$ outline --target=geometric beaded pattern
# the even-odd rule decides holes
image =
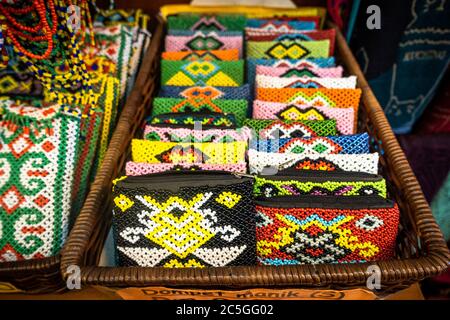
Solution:
[[[250,89],[248,84],[238,87],[197,86],[162,86],[159,93],[159,97],[163,97],[184,98],[188,99],[192,98],[196,99],[200,98],[205,99],[233,99],[237,100],[242,99],[249,100],[250,94]]]
[[[320,208],[279,208],[266,206],[262,204],[256,206],[257,218],[257,226],[256,230],[258,263],[264,265],[326,264],[331,263],[350,263],[392,259],[395,251],[395,243],[399,222],[399,211],[397,205],[386,208],[350,209]]]
[[[315,154],[275,153],[263,152],[253,149],[248,149],[249,169],[251,174],[262,174],[266,167],[274,168],[279,172],[295,172],[301,170],[339,171],[362,172],[372,174],[378,174],[378,161],[379,157],[378,153],[360,154]]]
[[[205,126],[211,126],[221,128],[227,128],[236,126],[236,120],[234,114],[214,113],[166,113],[164,114],[156,115],[150,118],[147,122],[148,124],[169,125],[181,125],[184,127],[193,127],[195,123],[199,123]]]
[[[7,101],[2,101],[2,119],[0,123],[0,262],[43,258],[57,255],[64,244],[68,231],[68,224],[71,205],[71,198],[77,147],[79,140],[80,114],[75,112],[66,113],[60,105],[54,105],[47,107],[19,106]]]
[[[165,41],[165,51],[186,51],[209,50],[222,50],[235,49],[239,50],[239,57],[242,57],[242,47],[243,39],[242,35],[226,36],[221,35],[215,32],[211,32],[207,34],[200,32],[196,32],[195,34],[189,35],[167,35]]]
[[[320,106],[314,107],[302,105],[262,101],[258,100],[254,100],[253,105],[253,118],[258,119],[273,119],[277,118],[281,120],[291,120],[295,121],[304,120],[318,120],[335,119],[339,134],[346,135],[355,133],[353,129],[354,117],[354,110],[351,108],[318,107]]]
[[[234,114],[239,125],[241,125],[247,114],[248,103],[247,100],[236,100],[214,99],[189,99],[167,98],[154,98],[153,102],[152,115],[157,115],[167,113],[176,113],[180,112],[197,113],[230,113]]]
[[[292,59],[281,59],[283,60],[275,59],[254,59],[250,58],[246,60],[247,77],[247,81],[251,84],[253,84],[255,78],[256,72],[256,68],[258,65],[265,66],[279,67],[298,68],[308,68],[312,69],[321,68],[330,68],[335,66],[335,60],[333,56],[328,58],[312,58],[296,60]]]
[[[197,85],[206,86],[217,86],[236,87],[244,85],[244,66],[242,60],[234,61],[204,61],[200,60],[192,61],[181,61],[161,60],[161,85],[178,86],[193,86]]]
[[[133,139],[131,144],[132,154],[132,161],[136,162],[153,163],[196,163],[219,164],[233,164],[245,162],[245,157],[247,146],[247,142],[243,141],[220,143],[185,143],[157,141],[152,141],[137,139]]]
[[[175,171],[184,170],[194,171],[198,170],[207,171],[222,171],[233,172],[246,173],[247,167],[247,163],[245,162],[234,164],[216,164],[194,163],[180,163],[176,164],[168,163],[143,163],[128,161],[126,164],[126,176],[137,176],[170,171]]]
[[[293,59],[316,58],[326,58],[329,56],[330,40],[310,41],[290,41],[247,41],[246,43],[247,57],[252,58],[281,59]]]
[[[369,153],[369,137],[367,133],[358,134],[341,136],[332,136],[326,137],[318,136],[314,136],[299,138],[285,138],[280,135],[280,139],[274,140],[267,138],[269,140],[252,140],[249,148],[271,153],[278,153],[311,154],[325,155],[326,154],[365,154]]]
[[[248,33],[246,29],[246,41],[308,41],[329,40],[330,45],[329,52],[329,56],[333,56],[334,52],[335,42],[335,29],[329,29],[327,30],[316,30],[310,31],[298,30],[286,32],[275,31],[257,32],[252,33],[250,30]]]
[[[255,85],[257,89],[258,87],[265,88],[347,88],[352,89],[356,88],[356,76],[347,77],[339,78],[329,78],[307,77],[292,77],[286,78],[271,76],[262,75],[258,74],[255,80]]]
[[[243,124],[256,132],[258,138],[264,139],[298,138],[302,137],[321,136],[332,136],[337,134],[336,129],[336,122],[334,119],[326,120],[302,120],[298,121],[280,120],[246,119]]]
[[[166,52],[163,52],[161,58],[164,60],[174,60],[179,61],[177,60],[190,61],[198,60],[209,61],[217,61],[215,60],[224,61],[235,61],[239,59],[239,51],[236,49],[230,49],[226,50],[212,50],[208,51],[204,50],[190,51]]]
[[[341,78],[343,74],[343,70],[342,66],[334,67],[321,68],[317,68],[313,67],[308,64],[296,67],[275,67],[259,65],[256,66],[256,75],[262,75],[267,76],[278,77],[286,80],[283,81],[293,80],[292,78],[307,78],[304,80],[308,80],[311,78]]]
[[[120,180],[114,188],[113,197],[113,222],[118,261],[119,266],[163,267],[170,268],[199,267],[215,267],[245,265],[252,265],[256,264],[255,214],[252,196],[252,182],[248,179],[237,181],[232,184],[212,186],[206,177],[203,186],[183,186],[173,190],[166,190],[156,185],[148,184],[144,187],[134,187],[130,182],[125,186]]]
[[[288,20],[266,19],[247,19],[246,32],[248,28],[256,28],[262,31],[267,32],[267,31],[288,32],[294,30],[312,31],[320,26],[314,21],[308,21],[294,20],[290,21]]]
[[[275,197],[276,196],[296,196],[307,195],[322,196],[326,195],[333,196],[370,196],[377,195],[386,198],[386,181],[380,176],[373,176],[372,181],[365,181],[354,176],[354,172],[344,172],[347,174],[338,180],[335,177],[331,176],[331,172],[311,171],[311,173],[319,173],[323,181],[315,181],[316,177],[312,175],[303,177],[297,176],[292,176],[292,179],[283,178],[277,180],[277,176],[272,176],[268,179],[261,176],[256,177],[254,187],[254,192],[255,196]]]
[[[245,127],[237,129],[215,129],[195,130],[187,128],[176,128],[153,126],[146,125],[144,132],[144,139],[152,141],[186,142],[214,142],[218,143],[222,142],[247,141],[251,138],[251,131],[249,128]]]
[[[181,30],[190,30],[194,31],[198,30],[207,31],[243,31],[246,25],[246,19],[245,15],[232,14],[214,15],[212,16],[196,14],[181,14],[179,15],[174,15],[167,17],[168,29]]]

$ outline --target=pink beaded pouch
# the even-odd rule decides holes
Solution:
[[[253,118],[258,119],[270,119],[293,120],[297,121],[302,120],[320,120],[335,119],[337,128],[339,134],[347,135],[354,134],[354,108],[338,108],[323,106],[311,106],[286,103],[270,102],[258,100],[253,101]]]
[[[182,142],[213,142],[218,143],[223,142],[244,141],[248,141],[251,137],[251,129],[244,127],[237,129],[209,129],[195,130],[187,128],[180,128],[170,127],[170,125],[158,126],[146,125],[144,133],[144,139],[152,141]]]
[[[325,78],[323,77],[332,78],[339,78],[343,76],[343,69],[341,66],[328,68],[317,68],[305,65],[306,66],[292,67],[276,67],[257,65],[256,68],[256,75],[262,75],[278,77],[286,78],[293,77],[314,77]]]
[[[211,50],[216,50],[239,49],[239,57],[242,57],[243,40],[243,36],[221,36],[214,32],[204,33],[200,32],[196,32],[192,35],[179,35],[175,36],[171,35],[166,36],[165,41],[165,51],[180,51]]]
[[[195,170],[217,171],[226,171],[231,172],[246,173],[247,166],[246,162],[244,162],[233,164],[216,164],[194,163],[181,163],[177,164],[169,163],[142,163],[130,161],[126,163],[126,176],[135,176],[144,175],[162,172],[167,171],[188,170],[197,171]]]
[[[341,78],[332,78],[326,77],[322,78],[316,77],[292,77],[286,78],[263,75],[257,75],[255,81],[255,87],[268,88],[347,88],[352,89],[356,88],[356,76],[345,77]]]

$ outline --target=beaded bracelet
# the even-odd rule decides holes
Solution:
[[[330,40],[310,41],[299,41],[288,40],[286,41],[246,41],[246,52],[248,58],[269,59],[293,59],[316,58],[325,58],[329,57],[330,44]]]
[[[163,52],[161,58],[164,60],[173,60],[194,61],[198,60],[209,61],[217,61],[215,60],[224,61],[234,61],[239,60],[239,49],[229,49],[227,50],[208,50],[184,51],[170,52],[172,51]]]

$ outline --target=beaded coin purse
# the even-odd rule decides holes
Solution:
[[[262,31],[272,31],[287,32],[291,30],[313,30],[318,28],[318,21],[308,21],[294,20],[290,21],[286,20],[268,19],[248,19],[246,26],[248,28],[256,28]]]
[[[375,196],[367,197],[344,197],[323,196],[319,197],[309,196],[290,196],[286,197],[277,197],[256,201],[257,223],[256,234],[258,263],[264,265],[285,265],[366,262],[393,258],[395,251],[395,245],[399,224],[399,211],[397,205],[390,201]]]
[[[252,265],[256,264],[255,213],[252,192],[252,179],[221,172],[195,172],[173,172],[134,177],[124,177],[117,179],[113,191],[113,226],[118,265],[123,266],[164,267],[169,268],[192,267],[217,267],[243,265]]]
[[[275,119],[299,121],[300,120],[320,120],[335,119],[337,128],[339,134],[345,135],[354,134],[354,112],[353,108],[349,108],[319,107],[321,106],[314,107],[303,105],[284,103],[271,102],[256,100],[253,101],[253,118],[258,119]]]
[[[236,128],[236,119],[234,114],[217,113],[163,113],[165,114],[156,115],[150,118],[147,122],[148,124],[159,125],[164,125],[179,126],[184,128],[189,127],[193,127],[196,122],[202,124],[202,126],[222,127],[227,128]]]
[[[180,163],[176,164],[166,163],[143,163],[128,161],[126,164],[126,175],[131,176],[137,176],[150,174],[163,172],[168,171],[178,171],[182,170],[197,171],[197,170],[204,171],[224,171],[236,173],[246,173],[247,167],[247,163],[243,162],[234,164],[216,164],[194,163]]]
[[[302,78],[300,77],[315,78],[341,78],[343,74],[343,68],[340,66],[336,67],[322,68],[312,68],[309,64],[305,64],[297,67],[282,67],[280,66],[276,67],[257,65],[256,68],[256,76],[261,75],[277,77],[290,79],[291,77]]]
[[[200,14],[179,14],[168,16],[167,19],[168,29],[179,30],[190,30],[195,31],[199,30],[206,31],[243,31],[246,25],[247,20],[245,15],[231,14],[206,15]]]
[[[337,134],[336,127],[336,121],[333,119],[320,121],[314,120],[303,120],[299,121],[277,120],[248,119],[244,120],[244,126],[246,126],[253,130],[255,134],[255,138],[266,139],[273,139],[292,138],[301,137],[324,136],[332,136]]]
[[[344,89],[342,88],[355,89],[356,87],[356,77],[354,76],[340,78],[318,77],[307,77],[303,76],[301,77],[293,76],[288,78],[276,76],[269,76],[258,74],[255,80],[255,87],[258,88],[329,88]]]
[[[201,86],[162,86],[159,93],[159,97],[171,97],[175,98],[198,99],[223,99],[242,100],[240,99],[249,100],[250,98],[250,89],[248,84],[238,87],[223,87]]]
[[[301,41],[286,40],[282,41],[246,41],[246,52],[248,58],[267,59],[293,59],[316,58],[325,58],[329,57],[330,44],[330,40],[308,41]]]
[[[227,50],[211,50],[205,51],[207,50],[188,51],[168,52],[163,52],[161,58],[161,59],[166,60],[171,60],[180,61],[178,60],[187,61],[194,61],[198,60],[207,61],[234,61],[239,60],[239,49],[229,49]]]

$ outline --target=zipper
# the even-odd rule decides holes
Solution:
[[[283,174],[282,171],[274,175],[260,175],[259,177],[268,179],[272,180],[283,181],[287,180],[308,181],[320,182],[331,181],[337,181],[341,182],[354,181],[375,182],[383,179],[383,177],[379,175],[360,172],[333,171],[301,170],[299,170],[299,175],[294,175],[287,173]]]
[[[344,197],[340,196],[323,196],[304,195],[300,196],[279,196],[267,198],[262,196],[256,198],[255,204],[265,207],[280,208],[318,208],[341,209],[369,209],[392,208],[394,207],[394,202],[388,199],[385,199],[379,196]]]
[[[212,171],[199,171],[182,170],[178,171],[169,171],[155,174],[151,174],[139,176],[129,176],[126,178],[117,182],[116,186],[139,188],[137,187],[147,187],[155,185],[159,189],[168,189],[175,191],[182,187],[197,187],[204,186],[231,185],[240,182],[250,181],[250,178],[245,174],[211,170]]]

